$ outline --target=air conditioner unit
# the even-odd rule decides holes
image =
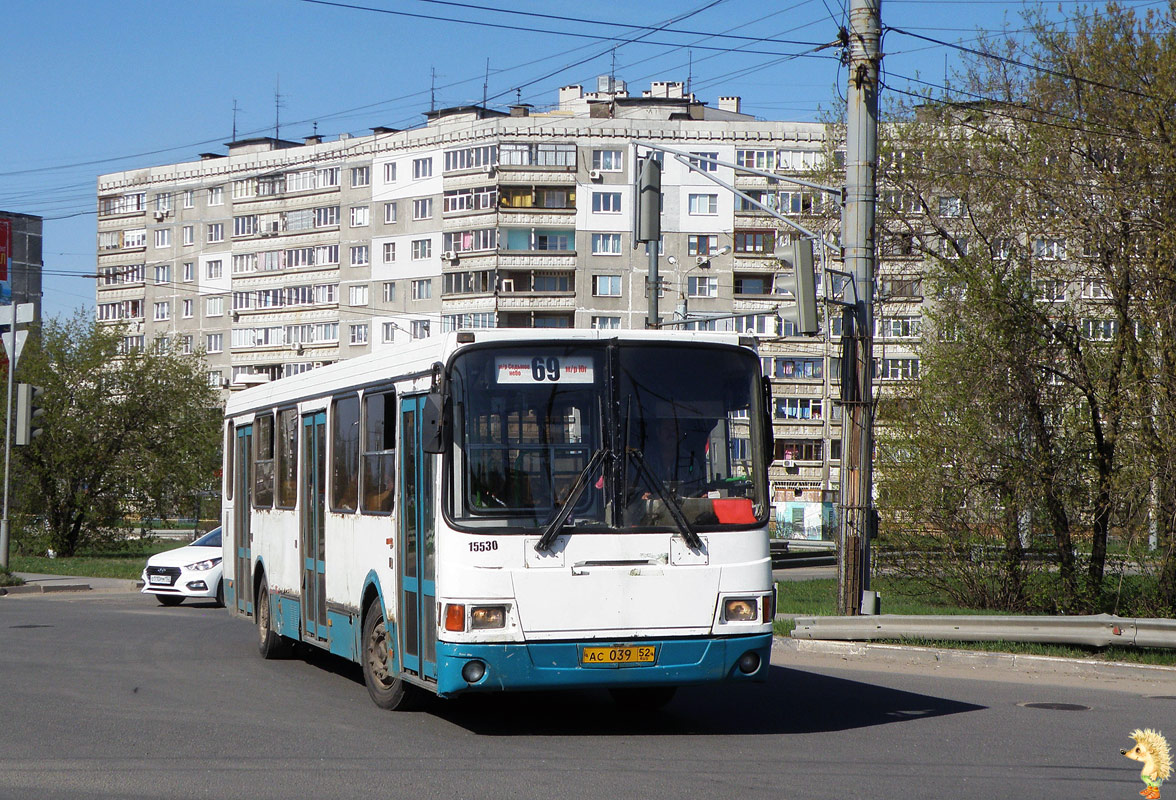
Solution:
[[[487,176],[493,176],[496,171],[496,166],[491,164],[484,167],[484,171]]]
[[[594,169],[589,172],[589,176],[590,180],[594,181],[598,181],[602,179],[603,175],[601,170],[598,169]]]
[[[161,221],[166,218],[166,213],[161,210],[156,210],[154,213],[154,218],[157,222]]]
[[[756,336],[759,332],[753,328],[748,327],[745,331],[745,335],[750,336]]]
[[[442,260],[454,262],[458,260],[458,254],[454,251],[444,251],[442,254]]]
[[[784,459],[783,464],[784,468],[789,469],[794,467],[795,463],[793,459]]]
[[[706,255],[699,255],[696,259],[696,264],[701,267],[705,266],[709,266],[710,262],[710,257]]]

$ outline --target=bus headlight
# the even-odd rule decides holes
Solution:
[[[723,618],[725,622],[747,622],[756,621],[759,615],[757,598],[729,598],[724,601]]]
[[[506,606],[483,606],[472,608],[470,614],[470,630],[503,628],[505,626]]]

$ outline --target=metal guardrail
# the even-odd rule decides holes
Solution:
[[[1095,647],[1115,646],[1133,647],[1176,648],[1176,619],[1123,618],[1106,614],[1065,617],[1023,616],[934,616],[890,615],[841,617],[797,617],[792,638],[834,640],[919,639],[961,641],[1002,641],[1084,645]]]
[[[836,566],[836,554],[830,548],[810,549],[794,548],[788,541],[770,540],[770,552],[773,569],[807,566]]]

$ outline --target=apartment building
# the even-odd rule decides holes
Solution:
[[[713,107],[685,93],[680,83],[658,82],[637,96],[612,78],[600,78],[596,91],[564,86],[553,109],[542,113],[522,104],[505,113],[473,105],[430,111],[425,126],[409,130],[374,128],[370,135],[296,141],[264,137],[228,143],[227,153],[203,154],[199,160],[102,175],[98,182],[98,320],[129,325],[125,347],[169,346],[206,354],[210,381],[227,391],[455,329],[485,327],[640,328],[646,326],[648,255],[633,243],[634,168],[640,141],[786,176],[813,170],[829,156],[822,124],[758,120],[740,112],[740,98],[724,97]],[[785,225],[708,179],[709,174],[790,216],[816,225],[825,200],[819,192],[698,160],[702,174],[663,154],[663,237],[659,250],[661,320],[684,320],[684,327],[735,330],[758,338],[766,372],[772,376],[776,447],[772,476],[779,520],[799,535],[818,536],[839,481],[840,439],[836,350],[824,340],[797,336],[775,313],[792,302],[774,247],[793,233]],[[911,357],[885,354],[882,378],[911,375]],[[917,300],[909,322],[887,327],[895,344],[917,333]],[[837,314],[826,323],[839,335]]]

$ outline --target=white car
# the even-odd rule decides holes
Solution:
[[[142,593],[155,595],[161,604],[169,606],[177,605],[187,598],[214,598],[217,605],[224,606],[221,527],[218,527],[186,546],[160,553],[150,557],[142,574],[143,586]]]

